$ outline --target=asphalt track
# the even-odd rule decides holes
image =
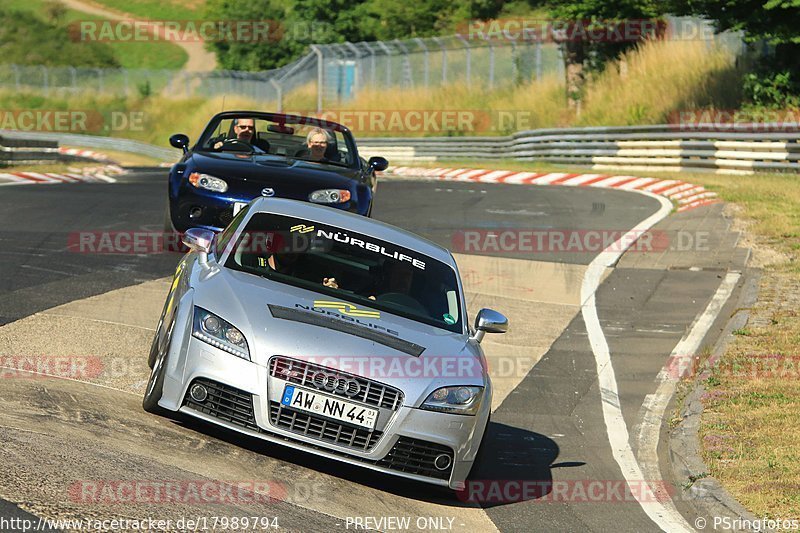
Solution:
[[[308,469],[327,477],[326,490],[358,493],[365,487],[371,490],[376,515],[391,515],[395,509],[412,509],[415,501],[450,506],[455,522],[449,529],[459,530],[459,514],[471,505],[451,499],[440,491],[297,454],[286,449],[254,443],[194,422],[173,423],[141,413],[137,397],[120,397],[108,408],[91,386],[62,380],[0,380],[0,395],[7,415],[0,417],[0,433],[10,446],[0,461],[0,494],[41,515],[55,516],[65,497],[63,486],[49,490],[50,502],[15,500],[15,487],[33,483],[50,469],[65,468],[73,479],[152,476],[153,466],[169,480],[185,477],[193,460],[205,464],[205,474],[216,479],[245,479],[269,460],[288,482]],[[0,196],[0,326],[59,305],[170,275],[178,258],[173,254],[125,255],[80,254],[67,248],[71,233],[83,231],[160,231],[163,218],[164,171],[126,175],[116,184],[96,184],[4,187]],[[493,412],[485,460],[472,479],[502,483],[528,480],[569,482],[573,485],[624,479],[610,449],[603,420],[597,374],[583,319],[577,314],[538,363]],[[617,370],[621,407],[630,434],[638,427],[643,399],[655,390],[655,378],[669,354],[714,294],[725,270],[742,263],[738,256],[687,251],[680,254],[626,254],[597,292],[597,309]],[[532,187],[422,181],[381,182],[374,217],[410,229],[450,248],[458,231],[488,229],[627,230],[659,209],[655,199],[620,191],[553,187]],[[584,500],[574,494],[561,500],[550,493],[480,504],[489,519],[499,531],[648,531],[658,529],[636,501]],[[344,510],[318,511],[295,501],[271,503],[258,511],[279,516],[283,528],[303,530],[345,529]],[[591,253],[560,252],[529,254],[508,252],[510,258],[585,265],[595,256]],[[715,217],[714,208],[703,208],[665,220],[665,231],[699,227]],[[54,461],[51,451],[65,442],[81,443],[81,449]],[[135,453],[120,455],[120,448],[92,447],[95,440],[124,442]],[[0,516],[30,516],[8,502],[0,501]],[[214,508],[215,515],[246,514],[253,510],[235,506]],[[675,505],[689,521],[697,513],[691,502],[679,501]],[[124,514],[119,509],[93,509],[97,515]],[[208,510],[189,507],[181,511],[208,514]],[[735,248],[735,242],[717,248]]]

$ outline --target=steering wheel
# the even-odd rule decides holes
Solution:
[[[390,292],[376,296],[376,301],[393,305],[409,308],[419,312],[424,315],[428,315],[428,311],[414,298],[406,294],[394,292]]]
[[[221,151],[225,151],[244,152],[255,153],[256,147],[245,141],[238,139],[224,139],[222,145],[216,150]]]

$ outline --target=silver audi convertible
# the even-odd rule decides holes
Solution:
[[[180,412],[247,435],[372,470],[461,490],[476,459],[489,419],[493,391],[480,343],[485,333],[506,332],[507,318],[493,310],[482,309],[469,327],[463,289],[454,258],[447,249],[398,228],[340,210],[285,199],[257,198],[247,205],[220,234],[190,228],[182,239],[191,251],[179,262],[148,357],[151,372],[143,402],[145,411],[166,415]]]

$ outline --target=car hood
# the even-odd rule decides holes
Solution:
[[[358,178],[359,174],[358,170],[349,168],[271,156],[248,155],[228,153],[194,153],[188,163],[192,171],[202,172],[229,180],[232,178],[263,187],[269,185],[278,186],[283,185],[306,190],[316,187],[350,188],[353,180]],[[231,189],[236,189],[236,184],[228,183]]]
[[[195,284],[194,303],[226,320],[241,330],[246,337],[253,362],[266,367],[271,356],[280,355],[311,362],[373,379],[400,388],[406,395],[406,401],[417,404],[431,391],[441,386],[460,384],[484,385],[486,381],[480,348],[465,335],[451,332],[380,311],[379,315],[366,318],[352,316],[347,302],[243,272],[216,267],[199,275]],[[359,310],[375,311],[359,305]],[[335,303],[345,304],[337,309]]]

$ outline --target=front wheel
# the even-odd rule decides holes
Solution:
[[[163,395],[163,385],[166,372],[167,360],[172,338],[173,331],[175,326],[175,318],[173,317],[161,348],[157,353],[147,385],[142,404],[144,410],[150,413],[165,416],[168,412],[157,404]],[[157,346],[157,337],[155,343]]]

